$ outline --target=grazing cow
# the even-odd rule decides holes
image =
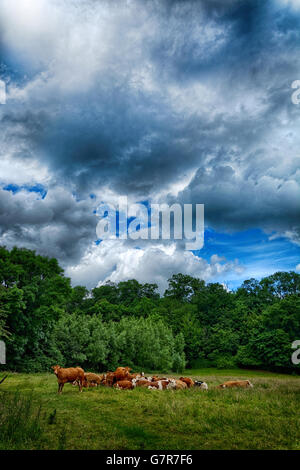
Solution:
[[[158,380],[159,385],[159,389],[162,390],[163,390],[167,389],[170,382],[170,380],[168,379],[162,379]]]
[[[120,380],[122,381],[118,381],[114,384],[114,388],[119,389],[125,389],[129,390],[134,388],[134,387],[133,383],[129,380]]]
[[[146,387],[152,385],[153,383],[145,378],[134,378],[132,381],[133,387]]]
[[[99,375],[92,373],[85,373],[84,376],[84,386],[87,387],[97,386],[100,385],[101,381],[101,377]]]
[[[198,381],[198,380],[194,382],[194,387],[197,387],[201,389],[206,390],[208,389],[208,386],[206,382],[200,381]]]
[[[105,373],[99,377],[101,378],[100,383],[102,385],[106,385],[106,381],[107,373]]]
[[[58,383],[58,393],[61,394],[65,383],[73,383],[74,381],[78,381],[79,390],[81,393],[83,385],[84,381],[84,373],[83,369],[79,367],[75,368],[61,368],[61,366],[57,365],[56,366],[52,366],[54,373],[57,377]]]
[[[169,380],[165,377],[161,378],[157,376],[153,376],[152,378],[152,382],[154,382],[162,380],[164,380],[162,381]]]
[[[174,389],[176,389],[176,380],[174,379],[170,379],[168,385],[167,383],[167,387],[165,387],[169,390]]]
[[[176,379],[170,379],[169,378],[168,383],[166,386],[167,389],[175,389],[173,390],[185,389],[187,388],[187,384],[184,382],[180,380]]]
[[[159,390],[163,390],[167,389],[170,382],[170,380],[168,379],[158,379],[160,380],[150,382],[150,386],[148,382],[147,388],[150,390],[155,390],[153,389]]]
[[[179,380],[185,383],[186,383],[187,387],[189,388],[193,387],[195,383],[191,378],[187,377],[180,377]]]
[[[127,367],[118,367],[114,373],[115,379],[115,381],[119,381],[128,379],[129,377],[130,379],[130,374],[131,368]]]
[[[162,383],[161,381],[153,381],[146,387],[150,390],[163,390]]]
[[[175,383],[175,390],[179,390],[188,388],[187,384],[186,383],[181,381],[182,380],[174,379]]]
[[[227,388],[240,387],[242,388],[253,387],[253,384],[248,380],[242,380],[238,381],[228,381],[223,383],[216,387],[222,389]]]
[[[103,377],[93,373],[86,373],[85,372],[84,377],[83,387],[87,388],[90,387],[94,387],[100,385]],[[73,382],[74,387],[75,386],[79,383],[78,379],[77,380]]]
[[[114,372],[107,372],[105,376],[103,384],[106,386],[108,386],[112,387],[115,382],[116,382],[116,378]]]

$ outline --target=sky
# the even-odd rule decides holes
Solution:
[[[30,248],[43,255],[57,258],[74,285],[84,285],[91,288],[110,280],[115,282],[135,278],[142,282],[156,282],[163,293],[171,274],[182,272],[212,282],[223,282],[232,290],[251,277],[261,278],[277,271],[300,270],[300,105],[292,102],[292,83],[300,78],[300,0],[173,0],[0,0],[0,79],[6,83],[6,104],[0,104],[0,245]],[[141,201],[157,203],[205,204],[205,227],[204,248],[189,252],[181,240],[98,240],[96,210],[101,202],[114,203],[121,196],[127,196],[130,203]]]

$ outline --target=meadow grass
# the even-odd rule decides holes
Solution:
[[[0,448],[61,449],[86,449],[131,450],[140,449],[163,450],[226,449],[300,449],[300,377],[261,371],[203,369],[186,371],[186,375],[206,381],[209,387],[208,391],[193,389],[178,391],[151,391],[143,389],[124,391],[103,387],[86,389],[80,394],[77,387],[66,384],[62,395],[57,395],[57,382],[54,374],[24,374],[10,373],[8,378],[0,387],[0,427],[9,429],[9,438],[4,439],[0,431]],[[214,387],[224,380],[249,378],[254,385],[254,389],[235,389],[219,390]],[[27,427],[22,425],[24,439],[20,438],[20,430],[14,433],[8,423],[18,420],[12,411],[12,403],[19,403],[24,400],[25,411],[19,413],[21,424],[26,416]],[[10,404],[8,413],[6,404]]]

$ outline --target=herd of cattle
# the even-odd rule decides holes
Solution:
[[[172,378],[161,378],[157,376],[146,377],[143,373],[131,373],[132,368],[126,367],[118,367],[114,372],[110,372],[100,375],[88,372],[86,374],[83,369],[79,367],[73,368],[63,368],[58,365],[52,367],[57,378],[58,382],[58,393],[61,393],[65,383],[71,383],[78,386],[81,392],[83,387],[87,388],[102,385],[119,389],[133,389],[137,387],[143,387],[152,390],[160,390],[171,389],[175,390],[196,387],[203,390],[207,390],[208,386],[206,382],[195,380],[188,377]],[[240,387],[245,388],[253,386],[249,380],[242,380],[240,381],[229,381],[217,386],[217,388],[223,388]]]

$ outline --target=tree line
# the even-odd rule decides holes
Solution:
[[[89,291],[83,286],[73,287],[56,260],[41,256],[28,249],[0,247],[0,338],[5,340],[7,347],[7,365],[1,367],[24,372],[49,370],[51,365],[58,363],[63,366],[78,365],[86,369],[98,371],[110,370],[124,364],[137,369],[169,371],[180,371],[185,367],[216,367],[221,368],[246,367],[299,372],[299,367],[291,363],[291,343],[300,338],[300,275],[294,272],[277,272],[259,281],[255,279],[245,280],[239,288],[231,292],[219,283],[206,283],[200,279],[179,273],[172,276],[168,281],[168,287],[162,297],[158,292],[158,285],[149,283],[143,284],[134,279],[117,283],[108,282]]]

